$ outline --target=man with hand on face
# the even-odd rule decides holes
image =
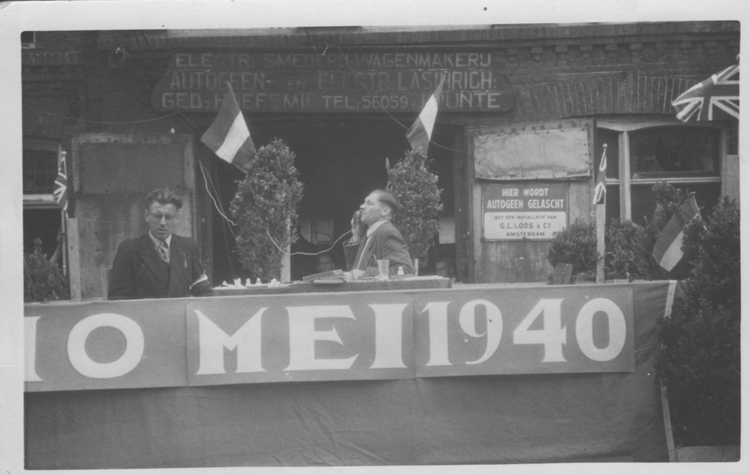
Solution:
[[[352,220],[352,238],[348,243],[344,243],[344,248],[348,269],[365,271],[369,268],[374,268],[373,274],[377,273],[377,259],[390,259],[390,274],[396,274],[399,267],[403,268],[405,274],[413,274],[412,262],[405,242],[399,231],[392,225],[391,220],[398,211],[399,205],[394,196],[383,190],[374,190],[366,199]]]
[[[109,285],[108,298],[111,300],[157,298],[169,298],[193,296],[209,296],[213,294],[211,285],[200,262],[198,243],[192,239],[173,234],[176,216],[182,205],[182,200],[170,191],[161,189],[150,192],[146,199],[145,218],[150,230],[140,237],[120,243],[113,264]]]

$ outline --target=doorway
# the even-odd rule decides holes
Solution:
[[[316,253],[330,248],[338,268],[346,268],[341,243],[349,238],[343,235],[349,231],[351,216],[371,190],[385,187],[387,183],[386,157],[393,166],[411,148],[405,137],[406,128],[414,118],[383,116],[329,114],[325,115],[285,116],[276,114],[268,117],[247,117],[255,145],[259,148],[276,138],[282,139],[296,155],[295,163],[304,186],[304,196],[299,209],[300,222],[332,223],[331,241],[312,242],[301,237],[292,247],[291,276],[293,281],[315,272],[316,257],[300,253]],[[234,238],[227,224],[218,213],[214,213],[213,224],[214,240],[214,280],[216,285],[238,278],[254,277],[241,266],[234,252]],[[438,175],[438,187],[444,190],[441,196],[445,214],[453,214],[453,168],[451,147],[454,129],[437,125],[433,137],[434,144],[430,145],[431,170]],[[237,189],[236,181],[243,179],[243,174],[225,162],[216,159],[216,172],[222,205],[226,211]],[[451,252],[450,246],[440,246],[439,252]]]

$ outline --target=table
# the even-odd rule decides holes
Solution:
[[[395,290],[446,289],[451,287],[451,279],[436,276],[418,276],[412,277],[393,278],[389,280],[380,281],[376,280],[356,280],[337,283],[329,281],[319,282],[305,282],[299,281],[288,284],[273,286],[264,285],[241,288],[219,287],[214,289],[214,296],[268,295],[302,293],[383,291]]]

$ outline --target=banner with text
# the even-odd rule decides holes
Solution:
[[[483,188],[482,196],[483,224],[483,239],[488,240],[552,240],[555,234],[563,230],[567,225],[568,200],[567,195],[568,185],[561,183],[523,183],[521,184],[490,184]]]
[[[442,74],[447,73],[440,105],[440,111],[479,111],[496,112],[509,110],[515,103],[513,91],[503,77],[504,58],[493,52],[454,51],[446,52],[419,51],[345,52],[331,48],[327,53],[275,52],[175,52],[170,59],[170,67],[152,93],[152,106],[159,111],[205,112],[218,110],[229,82],[236,95],[240,108],[247,112],[366,112],[374,111],[419,112],[437,87]]]
[[[137,301],[36,304],[25,305],[26,391],[39,391],[236,384],[270,382],[399,379],[420,377],[542,373],[629,372],[634,370],[633,290],[625,284],[555,288],[507,288],[310,294]]]

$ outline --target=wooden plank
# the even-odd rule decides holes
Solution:
[[[605,283],[605,274],[604,270],[605,264],[605,231],[606,209],[605,203],[600,205],[596,205],[596,225],[597,251],[598,255],[596,273],[596,283]]]
[[[509,187],[516,185],[520,190],[537,185],[541,188],[548,187],[550,183],[566,183],[565,210],[566,226],[580,218],[588,222],[593,219],[591,172],[593,168],[594,124],[593,119],[573,119],[530,124],[496,126],[488,125],[467,128],[471,172],[467,180],[472,194],[469,201],[471,205],[473,260],[475,282],[483,283],[492,282],[510,283],[515,282],[546,282],[552,269],[547,260],[547,253],[551,245],[551,240],[511,240],[507,239],[495,240],[484,239],[483,189],[501,182]],[[586,165],[581,177],[566,176],[561,180],[544,180],[537,176],[532,180],[526,180],[530,176],[517,176],[512,179],[508,175],[491,180],[478,177],[476,154],[480,153],[475,138],[484,134],[517,134],[519,130],[538,135],[553,131],[557,132],[567,129],[574,129],[581,149],[572,152]],[[522,150],[515,152],[519,157],[525,154]]]
[[[726,196],[739,202],[740,197],[739,192],[740,162],[739,155],[725,155],[722,164],[722,175],[721,192],[722,196]]]
[[[78,222],[76,218],[69,218],[67,224],[68,240],[67,238],[70,287],[71,300],[77,301],[81,301],[81,282],[80,273],[81,269],[80,256],[80,243],[78,229]]]
[[[463,132],[454,134],[453,147],[454,215],[456,257],[456,271],[461,282],[468,282],[469,241],[471,221],[468,212],[467,171],[468,155],[466,151],[466,143]]]
[[[195,237],[200,230],[196,200],[192,137],[188,135],[162,134],[103,134],[86,133],[73,138],[73,152],[74,173],[80,178],[76,183],[76,229],[69,232],[71,238],[75,236],[76,248],[75,255],[71,252],[71,288],[74,299],[102,298],[104,288],[100,267],[111,267],[119,242],[142,235],[147,229],[143,208],[146,194],[156,188],[169,187],[182,195],[183,205],[175,222],[175,233],[182,236]]]
[[[675,447],[670,414],[669,409],[669,405],[667,397],[667,391],[664,382],[660,380],[660,394],[662,406],[662,411],[664,427],[666,436],[669,456],[669,461],[673,463],[678,461]]]
[[[625,131],[619,137],[619,155],[620,197],[620,221],[627,221],[632,219],[631,188],[630,145],[629,132]]]

